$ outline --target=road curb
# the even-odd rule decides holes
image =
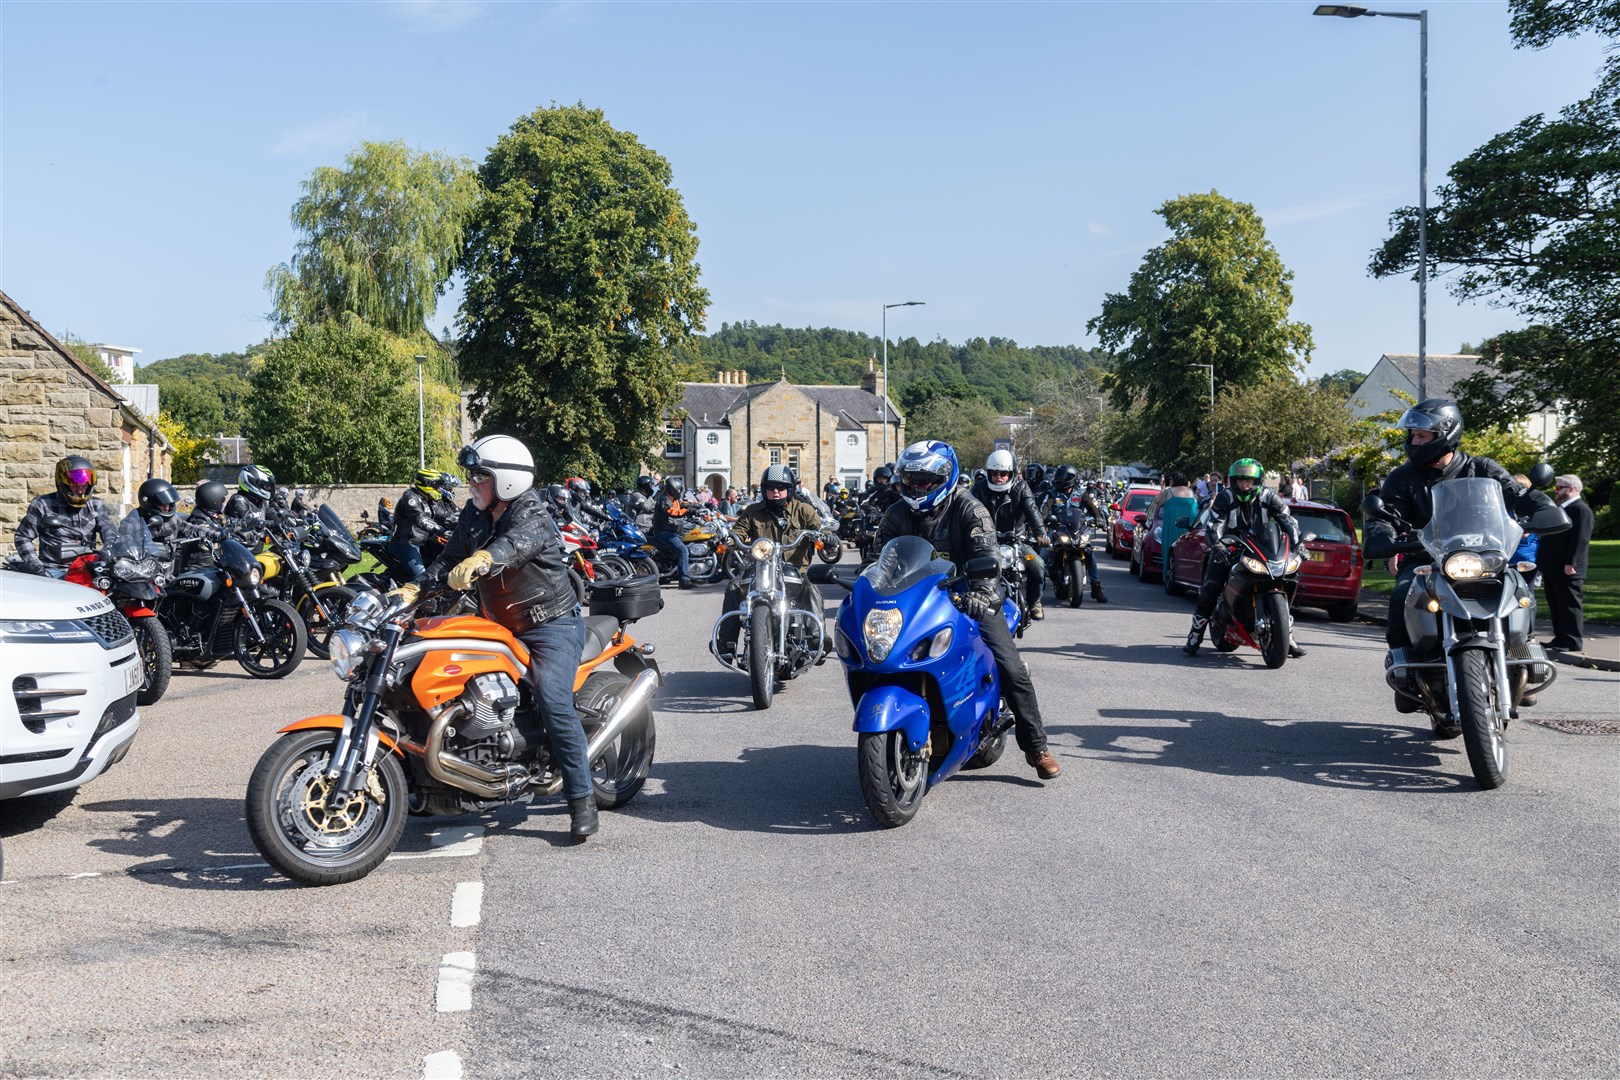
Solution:
[[[1620,662],[1592,656],[1588,654],[1575,654],[1549,649],[1547,653],[1549,658],[1558,663],[1568,666],[1620,674]],[[1379,626],[1387,626],[1387,611],[1375,609],[1367,605],[1360,605],[1357,614],[1359,620]]]

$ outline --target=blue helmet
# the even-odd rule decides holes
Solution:
[[[929,513],[954,489],[960,472],[956,453],[950,445],[941,441],[925,441],[911,444],[904,450],[896,466],[897,484],[901,498],[913,511]]]

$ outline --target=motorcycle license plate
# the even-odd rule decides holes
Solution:
[[[1322,562],[1326,561],[1326,553],[1321,551],[1313,550],[1308,550],[1307,555],[1308,561],[1317,562]]]

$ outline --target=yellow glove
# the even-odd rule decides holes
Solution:
[[[462,561],[449,572],[448,585],[452,590],[465,591],[471,587],[475,578],[487,572],[493,563],[493,556],[486,550],[480,550]]]
[[[419,592],[419,585],[412,583],[408,583],[388,592],[385,599],[391,603],[402,603],[407,605],[415,603]]]

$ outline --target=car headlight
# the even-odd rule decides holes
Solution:
[[[904,619],[902,612],[896,608],[870,610],[864,621],[863,630],[867,653],[874,662],[881,662],[886,659],[899,635]]]
[[[759,538],[753,542],[750,548],[750,554],[757,561],[765,561],[771,558],[776,548],[775,542],[767,538]]]
[[[1163,533],[1162,526],[1156,526],[1153,531],[1153,536],[1154,540],[1162,543]]]
[[[66,641],[91,641],[93,636],[90,630],[77,620],[50,621],[42,620],[0,620],[0,641],[20,643],[44,643]]]
[[[1444,574],[1447,578],[1457,580],[1471,580],[1483,577],[1488,573],[1486,563],[1479,553],[1468,551],[1458,551],[1446,558],[1442,568]]]
[[[1269,573],[1266,563],[1250,556],[1242,556],[1242,563],[1247,569],[1254,573],[1264,575]]]
[[[1295,553],[1288,558],[1286,565],[1285,572],[1291,573],[1299,569],[1302,563],[1302,555]]]
[[[330,658],[333,671],[341,679],[347,681],[352,678],[365,654],[368,642],[365,636],[353,630],[341,629],[332,635],[329,641]]]

